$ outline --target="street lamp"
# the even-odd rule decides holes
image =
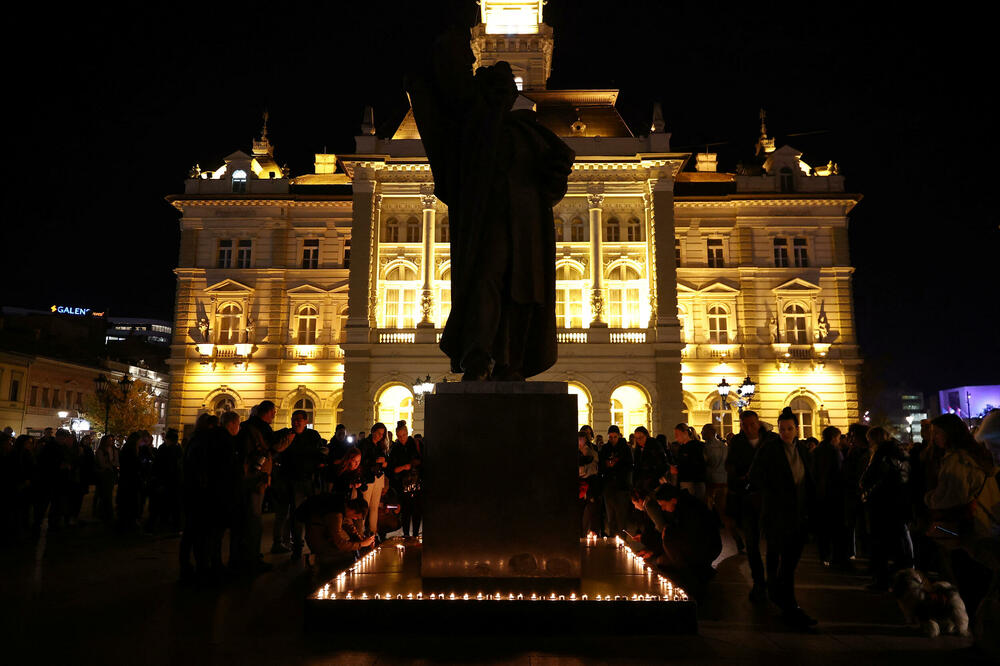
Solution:
[[[130,376],[126,374],[117,383],[121,393],[121,397],[118,397],[111,388],[111,382],[102,372],[94,380],[97,398],[105,404],[105,435],[109,434],[109,428],[110,410],[112,405],[118,403],[124,404],[127,400],[128,394],[134,383]]]
[[[412,387],[417,400],[422,402],[425,396],[433,392],[434,388],[434,384],[431,379],[429,373],[423,380],[418,377],[415,380]]]
[[[756,385],[754,381],[747,375],[740,385],[735,388],[735,397],[732,401],[728,400],[733,388],[724,377],[717,387],[722,403],[727,407],[731,404],[736,406],[741,415],[745,407],[748,407],[755,393]]]

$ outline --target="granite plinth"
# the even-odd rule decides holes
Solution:
[[[565,382],[464,382],[437,384],[436,393],[426,397],[425,413],[424,506],[422,576],[437,578],[534,578],[567,579],[580,577],[579,523],[577,499],[576,397],[568,393]]]

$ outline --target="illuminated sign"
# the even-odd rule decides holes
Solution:
[[[50,309],[52,313],[80,316],[86,316],[93,311],[89,308],[84,308],[67,306],[57,305],[52,305]]]

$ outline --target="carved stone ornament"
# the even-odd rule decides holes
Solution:
[[[430,321],[433,308],[433,294],[432,290],[426,289],[421,292],[421,309],[423,320],[425,322]]]
[[[591,304],[594,320],[594,321],[603,322],[604,302],[602,290],[596,289],[592,291]]]
[[[588,193],[587,197],[589,206],[592,209],[599,209],[602,207],[604,199],[604,193]]]

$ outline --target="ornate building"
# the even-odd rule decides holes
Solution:
[[[555,367],[536,379],[567,381],[578,396],[579,420],[603,431],[611,423],[669,433],[676,422],[716,423],[731,431],[736,410],[719,398],[718,384],[750,375],[757,385],[753,406],[771,418],[786,404],[801,415],[804,435],[816,434],[823,424],[845,425],[858,417],[857,380],[860,362],[854,331],[846,216],[861,197],[844,193],[844,182],[833,163],[813,170],[791,146],[776,149],[762,122],[757,158],[732,173],[718,172],[714,155],[673,152],[658,107],[648,132],[636,137],[615,110],[617,90],[548,90],[554,34],[541,20],[541,2],[481,2],[483,22],[471,31],[476,67],[507,59],[523,92],[516,105],[536,109],[539,121],[561,136],[578,154],[566,196],[555,208],[560,359]],[[316,154],[315,173],[292,177],[276,165],[266,129],[250,154],[235,152],[215,171],[194,170],[183,194],[168,198],[183,213],[168,424],[190,425],[202,410],[247,409],[266,397],[278,403],[282,421],[296,408],[305,408],[325,435],[340,421],[356,432],[373,422],[406,419],[422,428],[422,408],[413,391],[415,378],[455,379],[436,344],[450,307],[448,211],[433,195],[432,177],[411,112],[390,138],[377,137],[368,111],[353,155]]]

